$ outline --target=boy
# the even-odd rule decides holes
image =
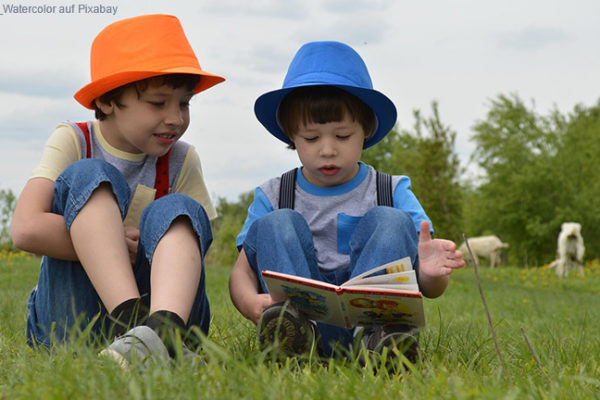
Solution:
[[[176,354],[177,334],[195,325],[207,334],[210,316],[204,281],[203,258],[212,240],[209,218],[217,216],[205,186],[198,156],[193,147],[179,140],[189,126],[189,102],[193,95],[223,81],[220,77],[202,70],[177,18],[169,15],[147,15],[122,20],[109,25],[96,36],[91,49],[91,82],[76,93],[74,98],[86,108],[95,110],[96,121],[59,124],[44,148],[41,160],[19,197],[11,228],[12,239],[18,248],[43,255],[39,280],[28,301],[27,339],[30,346],[49,345],[54,340],[64,340],[90,323],[93,334],[116,335],[116,339],[102,354],[127,364],[132,359],[170,358]],[[184,354],[193,359],[194,355],[184,346]]]
[[[353,48],[338,42],[310,42],[301,47],[290,65],[282,88],[260,96],[255,103],[255,115],[270,133],[297,151],[302,167],[267,182],[256,189],[254,201],[249,208],[247,220],[236,241],[240,252],[230,277],[230,292],[233,303],[244,316],[259,325],[259,338],[262,347],[274,341],[278,331],[282,342],[280,350],[288,354],[306,352],[318,333],[323,356],[331,354],[335,345],[340,344],[346,349],[361,338],[368,351],[379,351],[388,346],[407,347],[414,357],[416,340],[408,327],[389,325],[350,330],[308,321],[291,306],[275,302],[268,293],[260,271],[267,268],[276,271],[338,284],[372,268],[409,255],[416,270],[420,289],[426,297],[437,297],[444,292],[452,269],[464,266],[460,253],[451,241],[431,238],[429,219],[410,189],[410,180],[405,176],[393,176],[388,206],[378,206],[377,195],[386,189],[385,185],[378,189],[376,170],[360,162],[361,150],[376,144],[392,129],[396,120],[396,107],[384,94],[374,90],[365,64]]]

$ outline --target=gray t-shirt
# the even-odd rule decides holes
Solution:
[[[324,270],[335,270],[349,267],[349,240],[356,226],[364,214],[377,205],[376,169],[361,162],[359,171],[353,179],[341,185],[333,187],[321,187],[313,185],[305,179],[300,169],[298,169],[295,190],[295,210],[305,218],[312,233],[317,261],[320,268]],[[255,190],[254,202],[250,205],[244,226],[237,239],[238,249],[242,246],[248,230],[254,221],[278,208],[280,177],[276,177],[264,183]],[[427,220],[431,224],[423,209],[410,189],[410,179],[406,176],[392,176],[393,207],[407,212],[413,219],[418,233],[421,220]]]

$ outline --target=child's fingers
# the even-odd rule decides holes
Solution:
[[[428,221],[424,220],[420,222],[419,242],[424,242],[432,240]]]
[[[456,245],[453,241],[445,239],[434,239],[439,242],[442,249],[449,252],[456,252]]]
[[[445,262],[445,267],[452,268],[450,269],[455,269],[464,267],[465,263],[462,259],[463,258],[456,257],[454,253],[451,256],[447,257],[446,264]]]

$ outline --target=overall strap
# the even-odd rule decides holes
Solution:
[[[156,163],[155,182],[154,186],[155,190],[155,200],[167,194],[169,189],[169,160],[170,150],[165,155],[158,157]],[[87,122],[77,122],[76,124],[81,130],[83,132],[86,143],[86,158],[91,158],[91,141],[90,134]]]
[[[87,122],[77,122],[76,124],[81,130],[84,135],[84,136],[86,143],[86,158],[90,158],[91,156],[91,143],[89,130]]]
[[[158,158],[157,157],[156,165],[155,182],[154,187],[156,191],[155,194],[155,200],[167,194],[169,189],[169,157],[171,150],[169,150],[166,154]]]
[[[390,175],[383,173],[379,171],[376,171],[377,202],[378,206],[384,206],[393,207],[392,179]]]
[[[295,168],[289,171],[288,171],[281,176],[281,179],[279,193],[279,209],[289,208],[294,210],[295,196],[295,188],[297,168]]]

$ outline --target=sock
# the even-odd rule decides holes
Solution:
[[[116,306],[114,310],[110,314],[110,326],[109,331],[115,336],[121,336],[130,329],[142,323],[147,317],[148,312],[146,307],[142,303],[140,298],[133,298],[127,300]]]
[[[159,336],[167,348],[169,355],[174,359],[176,355],[176,344],[177,342],[176,335],[179,330],[181,337],[183,341],[187,329],[184,321],[178,314],[165,310],[160,310],[151,314],[145,323],[145,325],[153,329]]]

